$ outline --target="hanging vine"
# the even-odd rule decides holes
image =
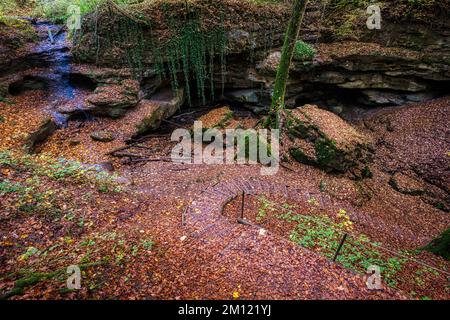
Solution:
[[[174,16],[173,11],[167,3],[162,3],[161,8],[166,26],[166,30],[170,36],[160,37],[154,32],[151,21],[147,20],[137,13],[124,8],[108,0],[107,9],[111,18],[115,18],[110,33],[104,39],[102,44],[97,33],[98,24],[96,11],[95,23],[92,27],[95,34],[95,49],[99,53],[100,43],[104,47],[117,47],[123,50],[123,61],[132,71],[135,77],[142,77],[148,64],[147,58],[151,58],[157,78],[161,80],[169,79],[173,91],[177,92],[181,86],[185,88],[188,103],[192,106],[192,83],[195,84],[197,98],[205,105],[207,100],[207,86],[209,91],[209,96],[213,101],[215,97],[215,70],[220,70],[223,96],[225,85],[227,35],[225,31],[223,13],[218,26],[208,27],[207,31],[202,25],[202,17],[200,12],[192,8],[186,3],[186,15],[180,19],[179,14]],[[220,68],[216,68],[216,61],[220,64]],[[215,59],[216,54],[220,59]]]

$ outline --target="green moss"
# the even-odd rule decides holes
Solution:
[[[228,111],[225,116],[215,127],[216,128],[222,128],[222,129],[226,127],[226,126],[233,117],[233,113],[232,111]]]
[[[296,161],[309,165],[316,165],[317,163],[315,160],[308,156],[299,148],[293,148],[289,150],[289,151],[291,155]]]
[[[315,148],[315,153],[317,160],[317,161],[320,166],[325,168],[333,165],[336,161],[338,157],[339,152],[336,147],[336,143],[332,140],[324,139],[321,138],[316,141],[314,146]]]
[[[11,48],[19,48],[27,43],[37,41],[38,37],[36,32],[32,25],[29,21],[19,18],[7,16],[0,16],[0,37],[2,38],[3,44]]]
[[[436,239],[433,240],[430,244],[425,247],[424,246],[424,250],[443,257],[445,259],[450,261],[450,228],[443,232],[441,236]]]
[[[294,50],[294,59],[300,61],[308,61],[312,60],[315,56],[316,54],[316,50],[310,45],[300,40],[296,42]]]
[[[437,209],[445,211],[445,205],[441,202],[439,202],[435,204],[435,206]]]
[[[362,178],[371,178],[373,177],[373,173],[372,172],[368,166],[367,166],[363,168],[362,173]]]
[[[0,297],[0,300],[4,300],[17,295],[23,295],[26,288],[34,285],[42,281],[50,279],[55,277],[58,275],[62,274],[63,270],[61,270],[50,273],[32,273],[14,282],[14,286],[11,290],[4,295]]]
[[[160,117],[159,116],[158,110],[155,110],[150,116],[145,118],[140,124],[136,125],[138,135],[141,134],[145,133],[147,131],[157,128]]]
[[[305,124],[304,122],[300,121],[296,121],[295,125],[292,125],[288,126],[288,132],[295,137],[299,137],[303,139],[305,139],[308,137],[311,127]]]

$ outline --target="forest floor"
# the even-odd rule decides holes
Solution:
[[[422,150],[416,148],[402,134],[413,137],[417,146],[427,146],[428,152],[437,152],[429,142],[449,119],[436,117],[431,131],[409,132],[405,129],[418,130],[418,122],[439,111],[448,114],[449,98],[432,101],[425,105],[405,106],[388,113],[394,123],[402,126],[395,134],[380,127],[373,135],[390,134],[395,148],[385,154],[382,147],[378,150],[372,178],[359,182],[328,174],[309,166],[291,163],[290,170],[282,167],[275,176],[260,177],[259,166],[243,165],[185,165],[159,161],[130,164],[104,154],[118,147],[117,143],[100,143],[88,138],[90,131],[108,128],[115,121],[103,118],[71,121],[66,129],[59,130],[40,147],[37,155],[24,155],[15,144],[30,128],[48,102],[43,91],[34,90],[12,97],[10,103],[1,103],[1,182],[2,210],[1,238],[2,292],[20,291],[12,298],[149,298],[180,299],[220,298],[277,299],[336,299],[449,298],[447,277],[450,264],[441,258],[415,250],[425,245],[450,224],[448,214],[423,201],[421,197],[399,193],[389,185],[390,175],[384,170],[387,157],[398,163],[407,155],[406,160],[420,163]],[[167,156],[174,144],[165,133],[172,128],[162,128],[162,135],[150,137],[139,145],[154,158]],[[354,224],[349,232],[353,237],[336,264],[329,261],[344,230],[339,225],[338,212],[344,212]],[[370,292],[365,285],[364,268],[370,262],[381,264],[385,273],[383,290]],[[65,268],[73,263],[84,267],[82,290],[72,292],[65,290]],[[96,164],[110,160],[116,171],[110,176],[81,163]],[[302,224],[296,214],[318,218],[307,227],[313,234],[294,234]],[[254,225],[239,225],[234,217],[240,214],[242,191],[246,193],[244,217]],[[401,254],[383,253],[378,245]],[[62,158],[76,161],[67,164]],[[186,120],[185,127],[192,125]]]
[[[442,171],[432,160],[449,163],[448,133],[450,98],[374,111],[359,117],[354,125],[377,141],[372,178],[358,181],[327,173],[308,165],[289,163],[272,176],[260,176],[260,165],[188,165],[164,161],[174,145],[169,136],[176,127],[188,127],[207,110],[182,110],[191,114],[184,116],[177,115],[162,126],[158,134],[148,136],[130,149],[156,161],[133,162],[109,154],[112,150],[122,147],[131,127],[128,121],[88,117],[71,120],[66,128],[59,129],[31,155],[23,151],[24,141],[52,114],[49,106],[65,102],[46,87],[27,91],[0,100],[0,298],[23,299],[405,299],[450,299],[450,261],[420,250],[450,225],[450,215],[426,195],[404,194],[392,186],[393,174],[409,171],[414,177],[418,167],[427,178],[431,193],[441,193],[449,179],[448,171]],[[366,270],[371,265],[381,266],[382,290],[368,290]],[[82,270],[81,290],[68,290],[66,268],[77,264]],[[91,132],[111,129],[119,133],[113,142],[98,142],[91,139]],[[332,259],[343,234],[349,235],[336,264]],[[254,121],[256,116],[239,109],[234,111],[239,120]],[[73,101],[82,101],[88,93],[80,89],[73,92]],[[402,175],[398,181],[412,184],[423,183]]]

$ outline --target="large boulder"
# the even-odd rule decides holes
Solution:
[[[31,131],[26,138],[24,144],[25,151],[30,153],[33,152],[38,145],[46,141],[57,129],[57,125],[53,117],[49,116],[42,119],[42,120],[35,130]]]
[[[233,118],[233,113],[231,109],[227,106],[222,107],[213,109],[200,117],[197,121],[201,121],[203,130],[212,129],[222,129],[226,128],[231,129],[230,124],[234,123]]]
[[[286,122],[287,138],[284,142],[290,155],[299,162],[310,165],[316,166],[328,172],[341,173],[347,174],[351,177],[357,179],[371,176],[369,166],[372,159],[373,150],[370,139],[365,136],[339,117],[331,112],[321,109],[314,105],[306,105],[286,113]]]
[[[136,131],[134,136],[136,136],[158,129],[164,119],[168,118],[177,112],[181,107],[184,102],[185,97],[184,93],[184,89],[180,88],[175,92],[169,88],[165,88],[158,92],[149,99],[145,99],[140,102],[138,106],[136,125]]]
[[[86,106],[86,110],[91,112],[93,114],[103,116],[109,116],[115,118],[119,117],[125,114],[127,109],[136,106],[139,100],[139,83],[134,80],[124,80],[119,84],[114,84],[97,87],[93,94],[86,99],[90,104]]]

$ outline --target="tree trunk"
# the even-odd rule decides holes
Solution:
[[[299,33],[305,10],[308,0],[295,0],[293,7],[293,12],[286,32],[280,63],[277,72],[274,88],[270,113],[268,118],[269,123],[272,127],[277,129],[280,128],[280,114],[285,106],[285,98],[286,88],[290,67],[294,52],[295,46]]]

